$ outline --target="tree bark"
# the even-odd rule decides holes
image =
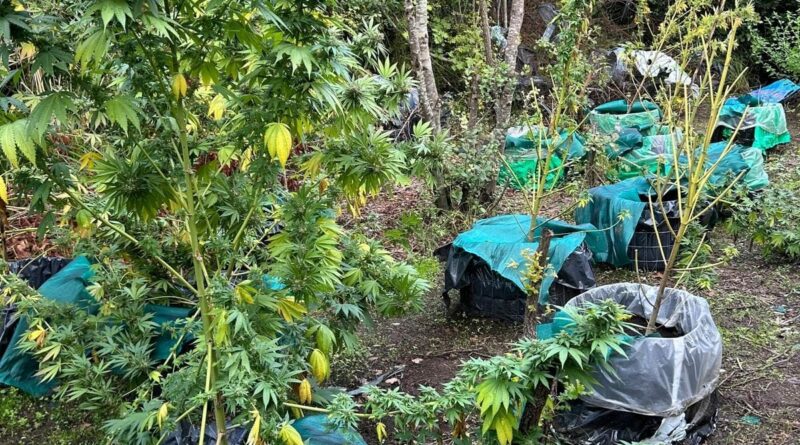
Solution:
[[[520,33],[524,15],[525,0],[512,0],[508,30],[507,35],[507,43],[504,55],[504,61],[507,66],[507,78],[504,84],[495,106],[496,123],[496,128],[501,129],[506,127],[510,118],[513,96],[517,83],[516,60],[521,38]]]
[[[404,0],[404,7],[408,23],[409,43],[411,50],[412,62],[419,84],[421,106],[424,115],[435,131],[440,129],[440,102],[432,65],[432,59],[430,53],[428,27],[427,0]]]
[[[478,4],[480,13],[482,34],[484,41],[484,52],[487,65],[492,66],[494,63],[494,58],[492,45],[491,32],[488,17],[488,10],[486,0],[479,0]]]

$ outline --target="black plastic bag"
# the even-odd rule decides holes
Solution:
[[[555,418],[554,425],[556,432],[570,441],[584,445],[614,445],[622,441],[633,442],[646,440],[652,438],[662,424],[663,418],[591,406],[581,401],[571,402],[570,410],[559,413]],[[701,445],[716,429],[716,423],[719,406],[719,394],[715,391],[706,398],[690,406],[683,415],[685,422],[685,432],[677,432],[675,439],[686,445]]]
[[[436,250],[433,254],[442,261],[446,261],[445,274],[445,285],[443,298],[450,313],[462,311],[470,316],[495,318],[510,321],[523,321],[527,295],[513,283],[491,269],[487,263],[475,255],[449,244]],[[550,304],[560,306],[584,291],[595,286],[595,279],[591,264],[591,252],[583,245],[567,257],[550,290]],[[459,289],[460,302],[456,303],[452,302],[449,296],[449,290]]]
[[[168,435],[162,443],[164,445],[198,445],[200,436],[200,428],[184,421],[179,424],[177,429]],[[236,427],[226,426],[227,441],[229,445],[244,445],[246,442],[248,431],[245,427],[240,426]],[[216,425],[210,423],[206,425],[204,444],[215,444],[217,438]]]

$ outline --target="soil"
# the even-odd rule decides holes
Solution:
[[[758,249],[752,250],[747,240],[734,240],[718,227],[711,239],[715,249],[733,245],[742,253],[729,265],[718,268],[716,284],[710,290],[693,290],[695,294],[707,298],[724,342],[723,366],[719,388],[721,403],[716,433],[706,442],[712,445],[772,444],[787,445],[800,443],[800,287],[800,264],[766,259]],[[350,367],[347,375],[337,375],[338,383],[353,388],[396,366],[404,366],[400,374],[382,383],[384,387],[396,386],[414,394],[420,385],[439,387],[456,374],[460,363],[471,358],[507,352],[507,346],[521,336],[522,325],[482,319],[451,320],[446,318],[439,290],[431,291],[421,313],[376,323],[376,329],[364,333],[367,359],[361,361],[364,368]],[[800,127],[800,113],[792,109],[787,114],[794,140],[792,144],[771,150],[766,163],[768,173],[794,171],[800,164]],[[598,285],[637,280],[635,272],[601,266],[595,269]],[[398,208],[409,209],[414,199],[407,189],[397,194],[401,202],[395,203],[392,195],[384,196],[364,211],[371,214],[376,206],[396,213]],[[507,191],[503,200],[493,213],[525,212],[525,205],[519,192]],[[556,215],[567,201],[554,198],[543,211],[548,216]],[[397,220],[387,216],[373,230],[377,234],[396,226]],[[642,283],[657,285],[661,277],[659,272],[640,274]],[[462,227],[438,242],[448,242],[456,233],[469,227],[468,221],[461,221]],[[364,429],[363,433],[369,443],[376,443],[373,430]],[[800,177],[790,177],[789,181],[800,181]],[[399,256],[404,249],[395,249]]]

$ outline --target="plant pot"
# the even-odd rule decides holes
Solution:
[[[687,430],[692,421],[687,414],[687,409],[705,400],[714,393],[718,384],[722,357],[722,339],[712,317],[706,300],[681,290],[667,288],[657,320],[660,327],[670,332],[670,336],[634,337],[625,348],[627,357],[616,354],[608,359],[613,373],[599,367],[592,373],[595,379],[594,392],[581,398],[581,402],[592,407],[651,417],[660,418],[659,434],[669,430],[665,443],[670,443]],[[566,306],[577,307],[610,299],[624,306],[632,314],[645,320],[649,319],[657,291],[656,287],[631,283],[621,283],[594,288],[569,301]]]
[[[654,231],[654,228],[646,225],[638,225],[628,246],[628,256],[632,261],[628,267],[634,270],[637,268],[643,271],[663,271],[670,256],[675,243],[675,237],[668,227],[666,223],[662,223]],[[678,226],[673,222],[672,229],[677,230]]]
[[[521,323],[524,319],[527,297],[526,293],[515,284],[492,269],[486,262],[475,256],[456,247],[450,247],[452,253],[448,255],[446,268],[448,276],[458,276],[457,280],[446,280],[445,304],[450,315],[462,313],[472,317],[485,317]],[[549,305],[562,306],[571,299],[594,286],[595,282],[591,264],[591,253],[583,246],[568,256],[549,289]],[[453,301],[447,296],[450,289],[459,289],[459,301]]]

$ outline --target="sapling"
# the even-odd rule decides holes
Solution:
[[[666,287],[675,272],[685,271],[675,267],[681,253],[683,241],[691,224],[713,209],[729,194],[744,172],[729,180],[726,185],[720,186],[713,181],[715,173],[727,156],[732,153],[738,128],[733,133],[716,160],[709,152],[719,113],[725,101],[731,94],[741,74],[731,81],[731,62],[736,43],[737,31],[752,11],[751,7],[725,10],[723,0],[718,7],[707,14],[700,14],[695,8],[683,15],[680,8],[674,6],[667,15],[675,19],[661,25],[662,39],[656,46],[661,47],[674,38],[677,42],[672,45],[682,51],[679,58],[685,71],[693,54],[700,53],[701,63],[695,74],[700,77],[699,93],[695,94],[688,85],[677,85],[662,89],[664,96],[663,100],[664,118],[673,134],[677,127],[684,133],[681,141],[674,140],[671,156],[671,171],[653,180],[656,190],[662,192],[672,187],[677,189],[677,202],[680,214],[680,222],[677,228],[673,227],[667,218],[665,223],[674,237],[674,247],[667,258],[661,245],[661,250],[665,265],[646,330],[646,336],[655,332],[659,310],[662,304]],[[663,193],[658,193],[654,203],[652,199],[648,204],[649,212],[663,211]],[[723,57],[722,70],[718,76],[713,73],[711,66],[719,57]],[[699,110],[706,108],[709,116],[704,120],[698,118]],[[686,268],[705,268],[713,265],[693,266],[689,264]],[[725,33],[725,38],[721,41],[715,36],[719,33]],[[702,133],[694,131],[697,126],[702,126]],[[683,26],[677,26],[678,19]]]

